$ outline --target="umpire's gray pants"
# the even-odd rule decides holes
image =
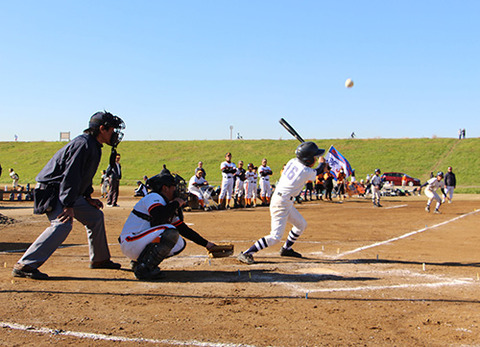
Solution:
[[[33,243],[27,250],[19,261],[20,264],[27,265],[32,268],[37,268],[41,266],[65,240],[72,229],[72,221],[64,222],[60,222],[57,218],[63,211],[64,206],[57,200],[55,209],[46,214],[51,224]],[[111,259],[106,237],[103,212],[89,204],[83,197],[78,198],[73,207],[75,219],[84,225],[86,229],[88,238],[90,262],[99,262]]]

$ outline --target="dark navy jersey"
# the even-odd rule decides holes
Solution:
[[[83,134],[78,136],[57,152],[55,154],[36,177],[36,181],[41,183],[48,184],[54,183],[59,184],[59,199],[63,206],[68,207],[72,207],[79,196],[89,197],[93,192],[92,181],[98,168],[102,154],[101,150],[102,146],[94,137],[88,134]]]

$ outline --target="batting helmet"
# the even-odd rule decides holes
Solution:
[[[315,162],[315,157],[321,156],[325,151],[324,149],[320,149],[314,142],[303,142],[297,147],[295,152],[296,156],[303,165],[309,166],[313,165]]]
[[[444,177],[444,173],[441,171],[440,170],[437,174],[437,176],[439,176]]]
[[[375,168],[375,173],[379,173],[380,175],[381,171],[378,167],[376,170]]]
[[[157,193],[161,193],[162,187],[166,185],[167,186],[174,186],[176,185],[175,178],[170,174],[157,174],[147,180],[146,184],[149,189]]]

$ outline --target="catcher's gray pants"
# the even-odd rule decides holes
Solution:
[[[57,198],[56,207],[50,212],[46,214],[51,224],[33,243],[27,250],[18,263],[23,265],[27,265],[32,268],[37,268],[41,266],[65,240],[72,229],[72,221],[63,223],[57,220],[57,216],[62,213],[64,207]],[[77,220],[85,226],[87,232],[89,247],[90,262],[101,262],[110,259],[110,254],[106,237],[103,212],[89,204],[83,197],[78,198],[73,207],[75,218]]]

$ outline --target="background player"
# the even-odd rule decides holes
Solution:
[[[234,185],[234,180],[233,175],[236,171],[236,165],[231,162],[232,156],[229,151],[225,156],[225,161],[221,163],[220,168],[222,172],[222,176],[221,191],[219,197],[219,209],[230,208],[230,199],[231,201]]]
[[[442,171],[438,172],[436,177],[430,178],[427,182],[420,186],[420,189],[426,186],[425,194],[428,198],[427,205],[425,209],[428,212],[430,212],[430,205],[434,199],[437,201],[436,206],[434,213],[440,214],[439,208],[442,203],[440,196],[435,192],[439,187],[441,190],[443,195],[445,195],[445,185],[443,179],[444,175]]]
[[[383,181],[381,177],[380,176],[381,170],[377,168],[371,178],[371,183],[372,201],[373,205],[377,207],[382,207],[382,205],[380,205],[380,191],[382,188]]]
[[[254,260],[252,254],[265,248],[280,242],[286,228],[287,222],[293,225],[286,242],[281,249],[280,256],[301,257],[300,253],[294,251],[292,247],[295,241],[299,238],[306,228],[307,224],[304,218],[295,208],[293,203],[295,196],[298,196],[306,182],[310,180],[313,181],[317,173],[316,169],[312,168],[325,151],[324,149],[319,149],[315,143],[311,142],[304,142],[297,147],[295,152],[296,158],[291,159],[287,164],[280,178],[271,201],[270,207],[271,223],[271,231],[269,235],[261,238],[257,241],[247,250],[239,254],[237,258],[239,261],[248,264],[253,264]]]
[[[210,210],[207,199],[204,198],[204,194],[203,193],[202,188],[208,187],[208,183],[203,176],[203,171],[199,170],[197,170],[195,174],[190,179],[188,185],[188,192],[194,195],[198,198],[198,200],[200,207],[206,211]]]
[[[183,215],[179,210],[186,202],[182,199],[175,196],[176,187],[175,178],[169,174],[159,175],[150,178],[147,182],[148,187],[152,192],[137,202],[125,223],[119,239],[122,252],[132,260],[132,265],[136,279],[147,280],[154,280],[164,277],[158,266],[164,259],[179,254],[186,246],[185,240],[180,235],[208,249],[216,245],[208,241],[186,225],[183,221]]]
[[[267,159],[263,157],[261,166],[258,169],[258,174],[260,177],[260,197],[262,201],[262,205],[265,206],[269,205],[271,197],[272,191],[270,183],[270,177],[273,173],[271,169],[267,164]]]
[[[257,187],[256,183],[257,175],[254,169],[254,167],[253,163],[249,163],[247,167],[248,170],[246,171],[245,176],[245,182],[244,186],[245,192],[245,206],[248,207],[254,207],[255,203],[256,193]]]
[[[245,178],[246,171],[243,167],[244,164],[242,160],[238,162],[238,167],[234,175],[235,183],[235,190],[234,207],[242,207],[245,205],[243,204],[245,193]]]

